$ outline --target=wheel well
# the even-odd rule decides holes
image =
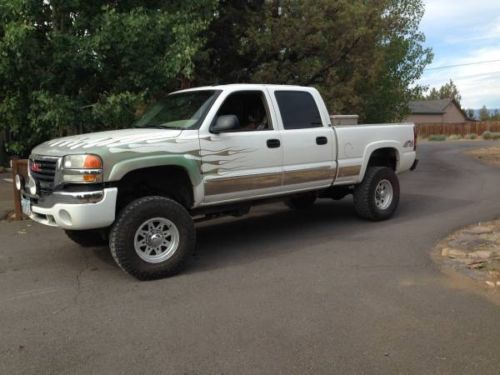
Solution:
[[[118,194],[117,209],[120,209],[133,200],[146,196],[156,195],[168,197],[178,202],[188,209],[192,207],[193,201],[193,191],[191,182],[187,171],[181,167],[171,166],[159,166],[157,167],[152,167],[135,170],[128,173],[118,182]]]
[[[397,167],[398,159],[398,151],[393,148],[382,148],[376,150],[372,152],[369,159],[368,166],[385,166],[390,168],[395,171]]]

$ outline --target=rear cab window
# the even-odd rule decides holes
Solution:
[[[320,113],[316,103],[313,97],[309,92],[301,91],[275,91],[274,95],[277,101],[283,124],[284,130],[302,129],[322,127],[323,126]]]

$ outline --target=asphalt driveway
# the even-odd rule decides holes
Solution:
[[[66,239],[63,232],[28,222],[0,224],[0,374],[52,373],[235,374],[324,374],[341,373],[500,374],[500,308],[477,294],[451,286],[429,256],[433,245],[452,230],[473,222],[500,216],[500,168],[488,166],[463,154],[464,149],[494,143],[472,142],[421,144],[419,150],[420,166],[415,172],[401,176],[402,198],[397,216],[389,222],[373,223],[360,220],[354,215],[351,197],[338,202],[324,200],[306,212],[293,212],[280,205],[264,206],[254,210],[252,215],[238,219],[225,219],[200,225],[197,252],[185,273],[174,278],[151,282],[137,282],[116,267],[106,248],[83,249]]]

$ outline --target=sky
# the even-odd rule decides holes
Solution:
[[[477,109],[485,105],[489,108],[500,108],[500,0],[424,0],[426,11],[420,27],[426,36],[426,45],[433,49],[434,61],[429,65],[419,83],[438,88],[451,79],[455,82],[462,96],[462,107]],[[461,65],[463,64],[474,64],[464,66],[443,68],[452,65]],[[496,62],[488,62],[496,59]],[[480,64],[476,62],[485,62]]]

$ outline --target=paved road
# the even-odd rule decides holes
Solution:
[[[421,164],[418,170],[401,178],[403,195],[397,216],[389,222],[371,223],[357,220],[349,198],[339,202],[323,201],[305,213],[290,212],[279,205],[260,207],[250,217],[207,223],[199,228],[199,246],[187,272],[177,277],[160,281],[140,283],[120,271],[104,248],[84,250],[71,243],[60,231],[26,223],[0,224],[0,374],[25,373],[261,374],[404,373],[431,374],[498,374],[500,370],[500,308],[482,297],[464,290],[451,288],[429,256],[433,244],[449,232],[463,225],[500,215],[500,169],[486,166],[463,155],[463,150],[482,143],[459,143],[420,145]]]

